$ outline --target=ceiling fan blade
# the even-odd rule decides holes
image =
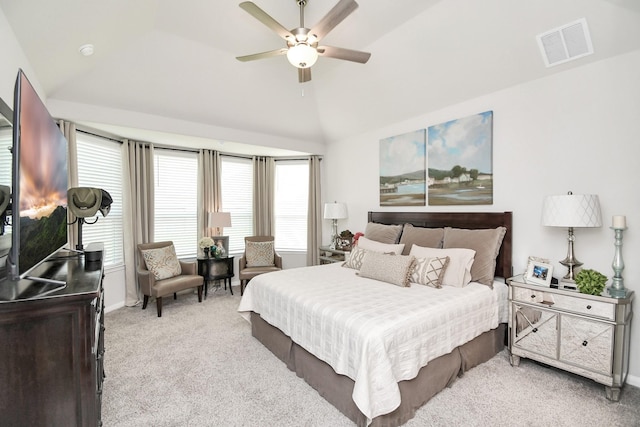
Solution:
[[[294,37],[292,33],[284,27],[274,19],[255,4],[249,1],[246,1],[239,4],[241,8],[250,14],[261,22],[284,39],[287,39],[287,37]]]
[[[331,46],[319,46],[317,50],[320,56],[322,56],[339,59],[351,61],[365,64],[369,59],[371,55],[370,53],[366,52]]]
[[[269,58],[286,54],[288,49],[286,48],[283,48],[270,51],[259,53],[248,55],[236,57],[236,59],[242,62],[246,62],[261,59]]]
[[[318,40],[322,39],[327,34],[356,9],[359,7],[355,0],[340,0],[310,31],[311,34],[315,34]]]
[[[303,83],[307,82],[311,80],[311,68],[298,68],[298,73],[299,83]]]

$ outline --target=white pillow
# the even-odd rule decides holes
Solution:
[[[361,236],[358,240],[357,246],[362,249],[369,250],[374,252],[399,255],[402,254],[403,249],[405,245],[403,244],[387,244],[378,242]]]
[[[449,257],[449,263],[444,274],[442,282],[443,285],[458,287],[465,287],[471,280],[471,268],[473,264],[475,256],[475,251],[471,249],[461,248],[454,248],[442,249],[422,247],[414,244],[411,249],[410,254],[418,258],[426,258]]]

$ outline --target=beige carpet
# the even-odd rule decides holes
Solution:
[[[162,318],[157,318],[154,302],[144,312],[140,307],[119,309],[106,314],[106,343],[105,366],[107,378],[104,385],[102,415],[104,426],[350,426],[355,425],[329,404],[250,335],[250,325],[235,311],[241,298],[234,288],[235,297],[220,289],[199,305],[195,294],[181,294],[176,302],[169,297],[164,304]],[[407,426],[640,426],[640,389],[626,385],[619,403],[606,401],[603,385],[525,360],[518,368],[510,367],[506,349],[488,362],[471,370],[421,408]]]

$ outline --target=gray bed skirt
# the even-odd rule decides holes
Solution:
[[[401,404],[393,412],[374,418],[371,426],[379,427],[386,426],[398,426],[405,423],[415,415],[415,411],[441,390],[451,385],[458,377],[471,368],[487,361],[504,348],[506,324],[501,324],[495,329],[484,333],[473,340],[434,360],[420,370],[417,377],[411,380],[400,382]],[[277,328],[267,323],[258,314],[251,312],[252,335],[256,338],[300,377],[317,390],[319,394],[359,426],[367,426],[367,420],[352,400],[354,381],[346,376],[337,374],[328,364],[320,360],[294,342]]]

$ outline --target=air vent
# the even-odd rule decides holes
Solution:
[[[593,53],[593,48],[586,20],[583,18],[576,21],[541,34],[537,36],[537,40],[540,47],[545,65],[549,67],[564,63]]]

